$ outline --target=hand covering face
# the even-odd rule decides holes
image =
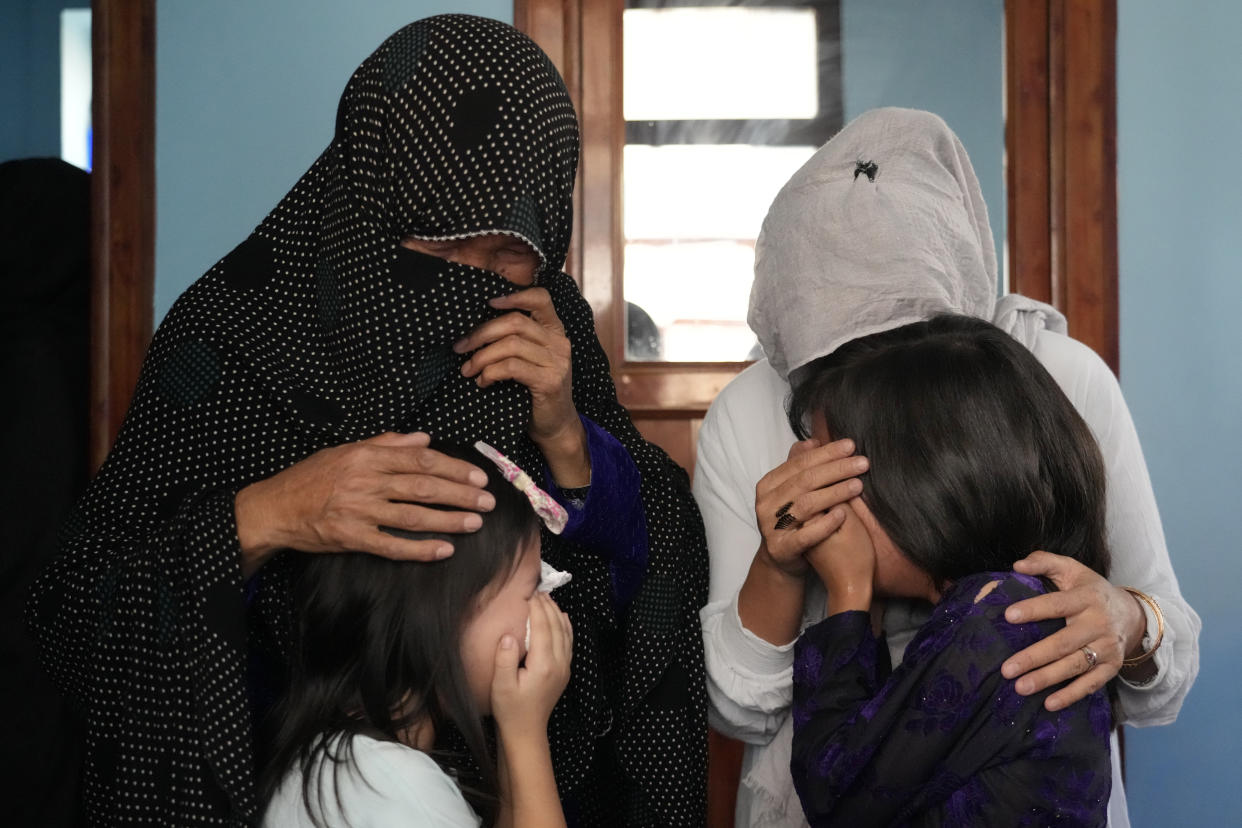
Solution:
[[[706,599],[707,565],[702,526],[683,471],[640,437],[618,402],[588,306],[561,267],[568,249],[578,148],[577,120],[562,81],[547,57],[515,28],[486,19],[450,14],[414,23],[392,36],[356,70],[341,98],[333,142],[251,236],[194,283],[172,308],[154,338],[122,433],[67,530],[61,557],[39,582],[29,609],[46,661],[57,681],[83,706],[90,724],[86,806],[94,824],[242,823],[256,819],[254,735],[248,705],[247,658],[264,651],[279,660],[288,644],[286,569],[279,557],[262,571],[258,597],[246,612],[232,504],[237,491],[329,446],[392,431],[420,430],[453,442],[487,441],[531,472],[543,464],[528,435],[530,392],[512,381],[481,389],[458,370],[468,355],[453,354],[451,344],[496,313],[486,300],[518,289],[497,274],[401,248],[403,238],[445,239],[504,232],[525,239],[543,260],[536,284],[547,289],[573,347],[573,398],[578,411],[610,432],[625,446],[642,474],[641,493],[650,534],[648,576],[624,619],[612,610],[607,564],[594,552],[545,533],[543,557],[575,577],[556,596],[575,624],[575,651],[572,681],[549,726],[558,781],[580,824],[701,825],[704,810],[706,719],[699,609]]]

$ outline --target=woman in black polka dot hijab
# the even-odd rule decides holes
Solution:
[[[707,595],[704,531],[682,470],[640,437],[618,402],[588,306],[562,267],[569,244],[578,143],[577,120],[562,81],[543,52],[512,27],[490,20],[453,14],[419,21],[393,35],[355,71],[341,99],[333,142],[253,234],[187,290],[159,326],[121,435],[66,531],[63,554],[37,584],[29,610],[47,665],[88,719],[87,809],[93,824],[243,824],[257,819],[254,709],[265,707],[288,645],[287,580],[302,553],[351,549],[423,561],[442,553],[433,542],[414,543],[377,527],[463,532],[486,506],[473,468],[428,450],[422,431],[455,443],[484,439],[507,454],[570,506],[570,526],[560,538],[545,533],[543,556],[574,579],[556,597],[575,625],[572,683],[549,724],[557,778],[571,825],[697,825],[704,821],[706,706],[698,612]]]

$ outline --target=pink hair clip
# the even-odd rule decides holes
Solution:
[[[495,464],[505,479],[526,495],[535,511],[549,531],[558,535],[563,531],[568,520],[568,516],[564,508],[534,482],[523,470],[507,457],[496,449],[483,441],[478,441],[473,444],[476,449]]]

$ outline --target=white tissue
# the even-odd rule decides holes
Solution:
[[[570,582],[573,576],[569,573],[557,570],[545,561],[541,561],[541,577],[536,591],[550,593],[554,590]],[[526,622],[525,648],[528,652],[530,645],[530,622],[529,617]]]
[[[541,578],[537,588],[541,592],[549,593],[558,588],[570,582],[572,578],[571,574],[567,572],[557,570],[545,561],[541,561]]]

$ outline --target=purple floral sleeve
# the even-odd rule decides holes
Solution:
[[[872,636],[868,613],[853,612],[834,615],[808,629],[795,647],[792,776],[810,825],[1104,826],[1111,783],[1109,748],[1110,707],[1104,690],[1056,714],[1042,708],[1049,691],[1029,697],[1019,696],[998,670],[1008,656],[1060,628],[1061,620],[1012,626],[1002,616],[1008,604],[1046,591],[1041,581],[1013,573],[982,573],[953,584],[905,652],[904,662],[890,673],[882,645]],[[992,580],[999,586],[976,604],[975,596]]]

